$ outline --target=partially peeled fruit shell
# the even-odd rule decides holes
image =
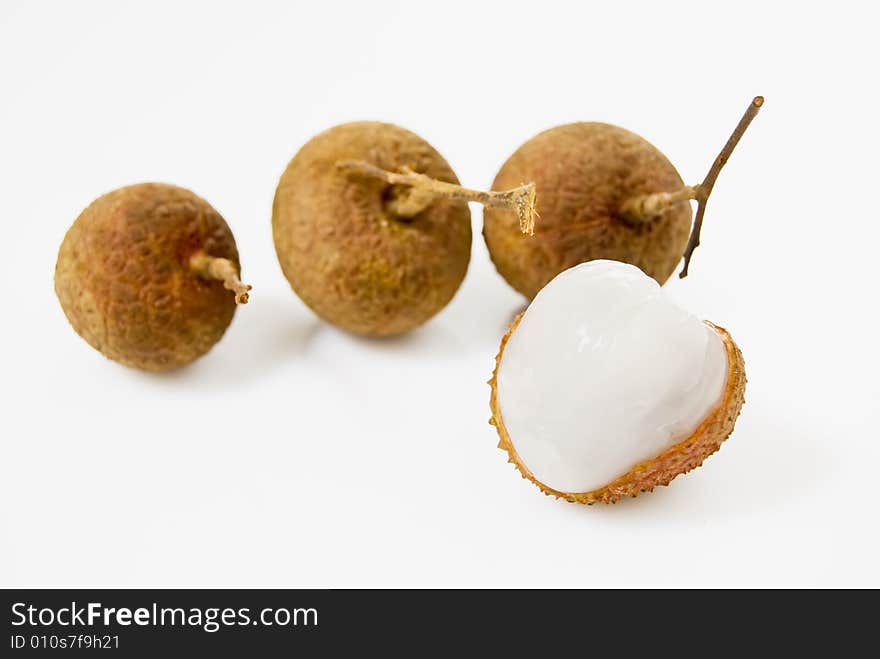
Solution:
[[[653,489],[701,465],[731,433],[744,401],[746,379],[742,354],[726,330],[699,319],[674,304],[656,282],[632,265],[599,259],[570,268],[553,279],[514,322],[502,340],[490,386],[492,419],[500,438],[499,444],[522,474],[546,493],[578,504],[609,503]]]

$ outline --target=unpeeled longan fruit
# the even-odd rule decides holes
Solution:
[[[332,127],[311,139],[291,160],[280,179],[273,202],[272,225],[276,252],[283,271],[295,293],[322,319],[349,332],[369,336],[385,336],[403,333],[424,323],[447,305],[461,285],[469,264],[472,236],[468,201],[513,208],[528,231],[534,208],[534,186],[519,186],[507,192],[487,193],[462,188],[450,166],[428,142],[409,130],[391,124],[376,122],[355,122]]]
[[[684,255],[685,261],[681,276],[686,276],[690,258],[698,244],[705,205],[717,177],[749,123],[763,104],[762,96],[753,100],[703,182],[687,187],[674,166],[657,148],[641,137],[618,126],[593,122],[572,123],[546,130],[522,145],[502,166],[493,183],[493,189],[503,189],[516,181],[527,180],[535,182],[540,218],[534,236],[526,238],[518,234],[516,218],[501,208],[485,209],[483,235],[494,264],[507,283],[530,299],[560,272],[580,263],[602,258],[633,264],[663,285]],[[692,229],[690,199],[698,202],[697,216]]]
[[[144,183],[117,189],[98,198],[83,211],[69,229],[60,247],[55,272],[55,290],[65,315],[77,333],[103,355],[124,365],[147,371],[168,371],[185,365],[206,353],[223,335],[236,310],[237,303],[247,303],[249,287],[239,281],[239,256],[233,235],[221,215],[204,200],[188,190],[168,184]]]

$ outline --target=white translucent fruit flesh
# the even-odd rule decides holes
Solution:
[[[579,265],[560,273],[534,298],[505,347],[497,378],[497,396],[503,422],[522,464],[544,485],[565,493],[588,492],[603,487],[641,461],[654,458],[668,448],[689,437],[712,410],[720,404],[728,369],[726,350],[718,332],[672,302],[656,282],[632,265],[599,259]]]

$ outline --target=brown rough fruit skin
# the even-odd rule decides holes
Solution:
[[[273,230],[276,250],[283,271],[297,295],[321,318],[350,332],[373,336],[393,335],[412,329],[432,317],[452,299],[467,271],[472,240],[470,214],[466,203],[438,199],[412,219],[398,218],[385,209],[391,187],[380,181],[340,172],[335,165],[342,160],[362,160],[389,171],[405,166],[436,179],[457,184],[458,179],[441,155],[416,134],[397,126],[373,122],[359,122],[336,126],[316,136],[303,147],[290,162],[280,180],[273,205]]]
[[[624,220],[617,211],[627,198],[648,193],[677,191],[684,185],[677,171],[664,155],[643,138],[622,128],[606,124],[581,122],[559,126],[541,133],[521,146],[504,164],[495,179],[492,189],[503,190],[532,180],[536,185],[539,218],[533,236],[521,235],[515,214],[504,209],[488,208],[484,211],[484,237],[496,268],[511,286],[530,299],[557,274],[579,263],[596,259],[609,259],[634,264],[663,285],[681,258],[689,236],[691,221],[691,205],[683,202],[670,207],[659,217],[640,223]]]
[[[490,406],[492,413],[490,424],[496,427],[500,439],[498,447],[506,452],[523,477],[535,484],[545,494],[574,503],[590,505],[597,502],[612,504],[627,496],[634,497],[643,492],[652,491],[655,487],[668,485],[674,478],[700,466],[707,457],[716,452],[733,431],[736,420],[744,403],[746,380],[744,360],[741,352],[727,331],[707,321],[703,321],[719,333],[726,349],[728,361],[728,374],[722,400],[689,437],[671,447],[654,458],[637,463],[626,472],[605,486],[593,491],[577,493],[562,492],[549,487],[538,481],[518,456],[503,421],[497,396],[497,375],[506,344],[522,318],[521,313],[513,322],[502,340],[490,384],[491,388]]]
[[[117,189],[97,199],[82,212],[67,233],[60,248],[55,273],[55,290],[64,312],[76,332],[107,357],[125,365],[148,371],[166,371],[188,364],[208,351],[222,336],[236,309],[234,295],[219,281],[205,280],[191,270],[188,259],[198,250],[239,263],[234,237],[223,218],[205,201],[186,189],[166,184],[146,183]]]

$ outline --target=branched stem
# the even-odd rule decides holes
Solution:
[[[764,102],[763,96],[757,96],[752,101],[702,182],[695,186],[687,186],[676,192],[662,192],[638,196],[625,201],[621,207],[621,213],[630,221],[649,221],[674,204],[684,201],[696,200],[698,205],[694,223],[684,255],[684,265],[678,277],[683,278],[687,276],[689,266],[693,253],[700,243],[700,235],[707,202],[721,170],[727,162],[748,126],[757,114]]]
[[[336,163],[339,169],[352,174],[380,180],[390,185],[403,187],[400,193],[392,197],[388,203],[389,211],[402,218],[411,218],[424,210],[437,198],[479,203],[489,207],[506,208],[515,211],[519,219],[521,232],[532,236],[537,215],[535,186],[532,182],[509,190],[497,192],[493,191],[487,192],[468,189],[458,185],[438,180],[404,167],[395,172],[386,170],[361,160],[347,160]]]
[[[253,286],[244,284],[240,281],[238,269],[233,262],[225,258],[212,257],[199,250],[190,258],[190,266],[195,273],[204,278],[221,281],[226,289],[235,293],[235,300],[237,304],[246,304],[249,299],[249,292]]]

